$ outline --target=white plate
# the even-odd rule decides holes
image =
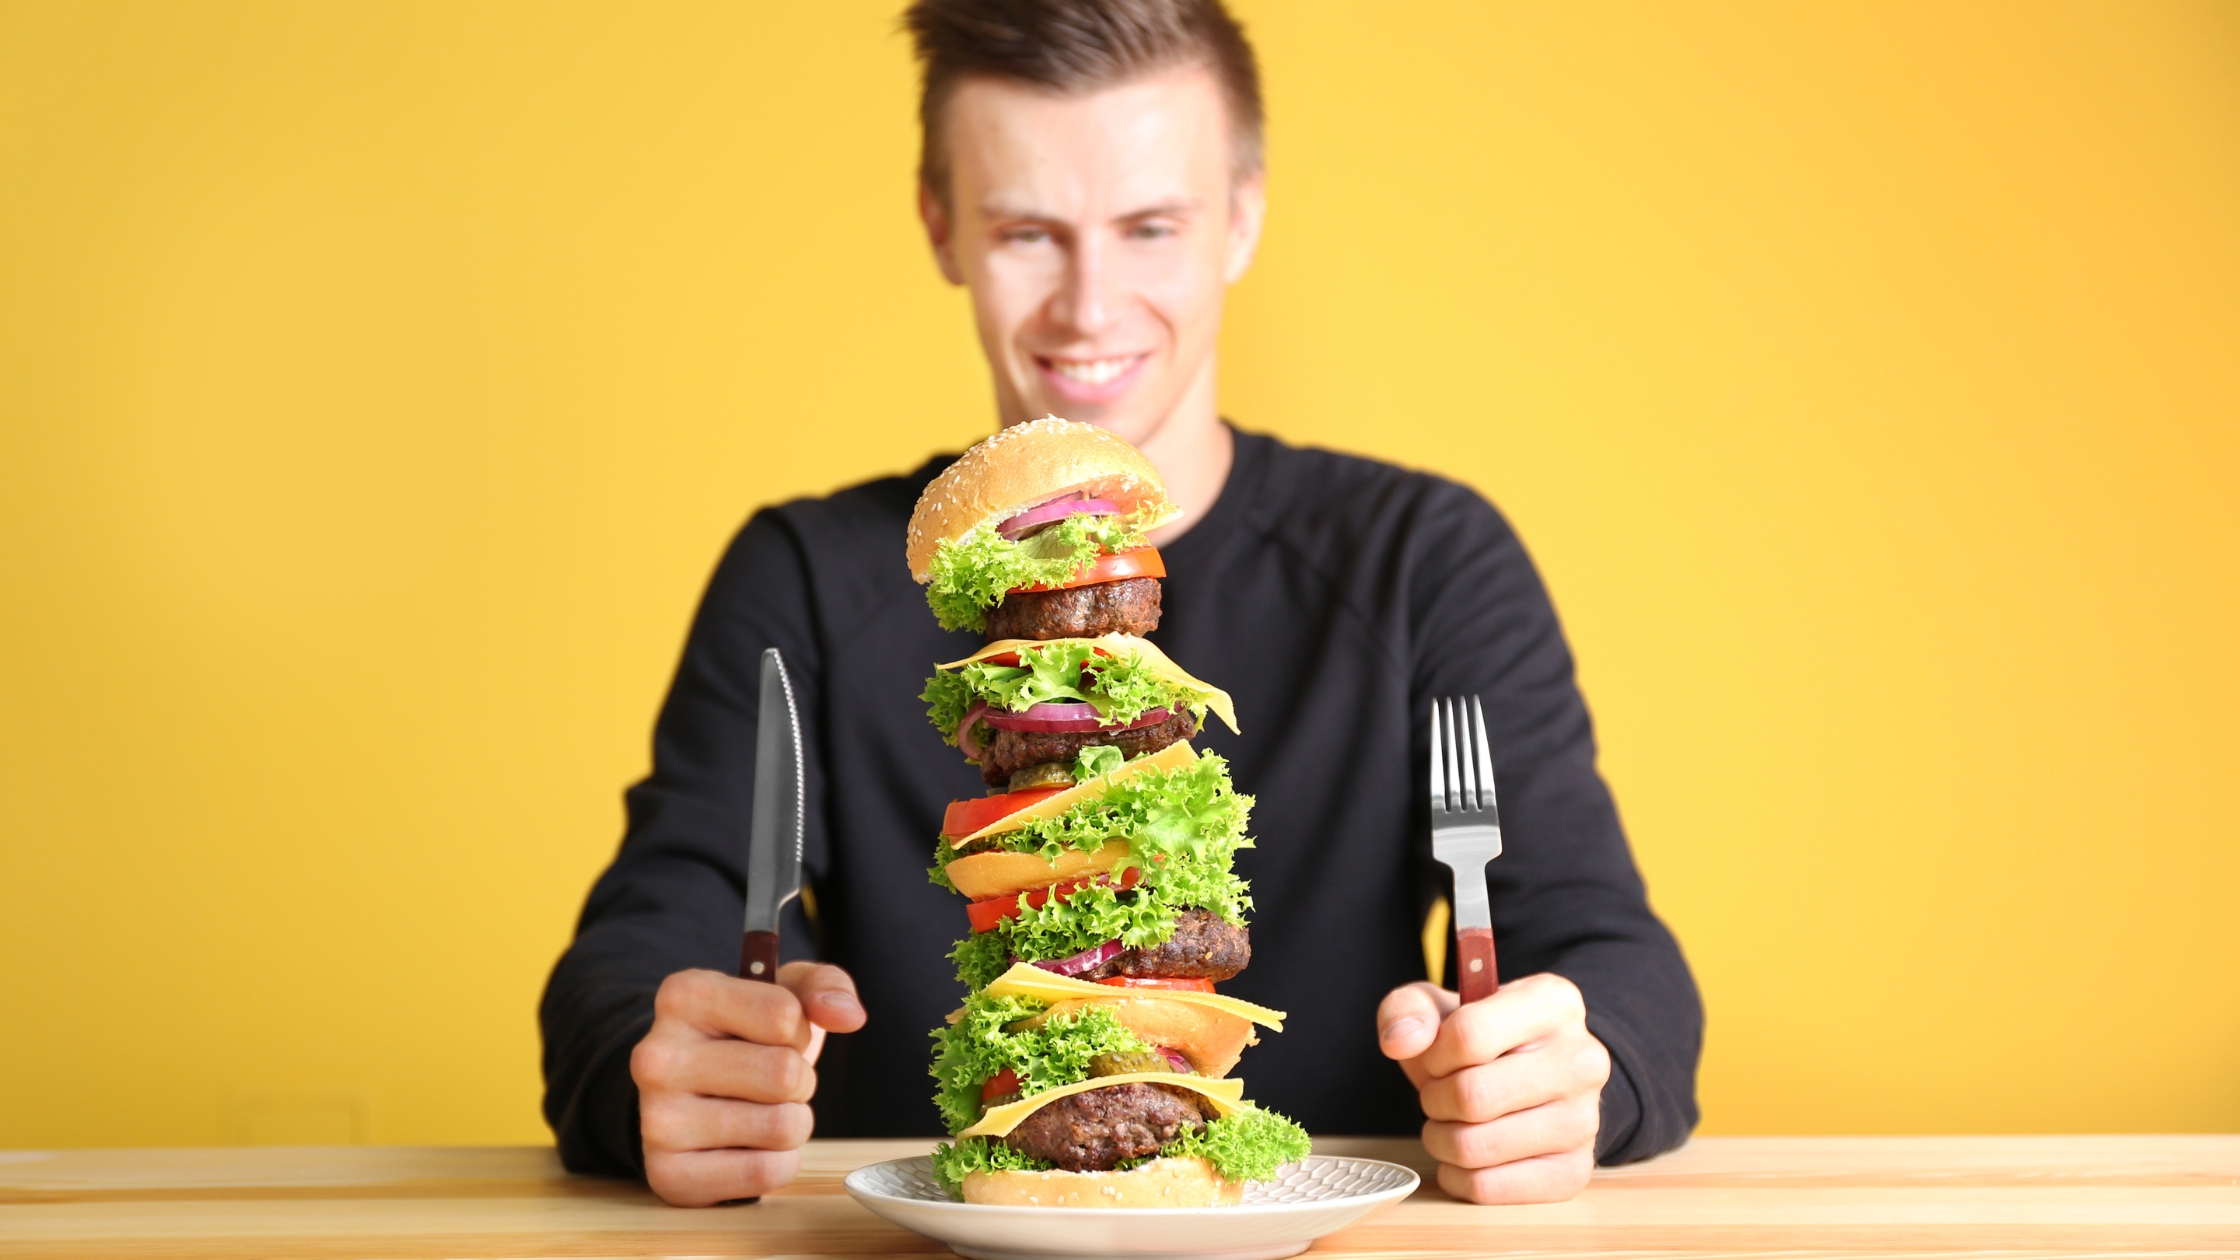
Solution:
[[[1172,1209],[1052,1208],[966,1204],[951,1200],[933,1177],[928,1159],[919,1157],[872,1164],[849,1173],[844,1184],[850,1195],[880,1217],[949,1245],[959,1254],[979,1260],[1032,1260],[1044,1257],[1107,1256],[1155,1256],[1167,1260],[1272,1260],[1301,1253],[1318,1238],[1348,1226],[1373,1211],[1410,1194],[1420,1181],[1415,1171],[1394,1163],[1350,1157],[1311,1156],[1282,1170],[1275,1181],[1248,1184],[1241,1204],[1225,1207]]]

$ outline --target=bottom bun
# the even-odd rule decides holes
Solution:
[[[1241,1199],[1243,1184],[1224,1180],[1204,1158],[1160,1158],[1127,1172],[1009,1171],[968,1173],[961,1190],[966,1203],[1012,1206],[1100,1208],[1189,1208],[1236,1205]]]

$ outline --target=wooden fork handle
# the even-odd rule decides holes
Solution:
[[[1492,995],[1498,987],[1494,941],[1490,927],[1473,927],[1457,929],[1457,968],[1461,998],[1464,1003],[1475,1002]]]

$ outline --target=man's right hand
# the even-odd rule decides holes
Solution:
[[[660,1198],[676,1206],[703,1206],[762,1195],[791,1181],[799,1168],[798,1148],[810,1137],[814,1118],[808,1103],[817,1085],[814,1067],[827,1032],[852,1032],[867,1019],[846,971],[827,965],[795,961],[779,969],[776,984],[748,981],[702,969],[670,974],[657,992],[654,1025],[632,1051],[631,1070],[640,1094],[640,1126],[647,1181]]]

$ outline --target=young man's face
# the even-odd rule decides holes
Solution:
[[[1216,81],[1203,69],[1183,69],[1089,94],[1057,95],[998,80],[969,80],[951,97],[942,120],[952,175],[947,207],[927,195],[921,205],[944,274],[969,287],[1005,424],[1050,414],[1098,424],[1139,445],[1156,433],[1186,395],[1211,409],[1215,349],[1225,286],[1243,274],[1257,240],[1262,204],[1259,179],[1235,183],[1225,109]]]

